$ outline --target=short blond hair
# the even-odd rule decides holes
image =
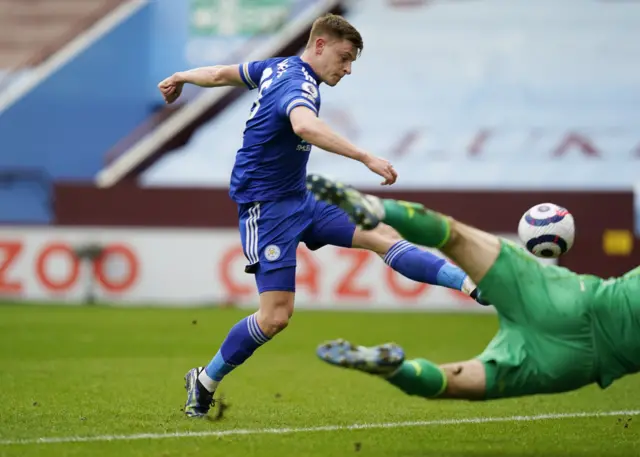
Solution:
[[[358,55],[363,51],[363,40],[361,35],[357,29],[341,16],[333,14],[328,14],[315,20],[312,26],[307,47],[311,45],[316,38],[323,35],[340,40],[346,40],[352,43],[357,50]]]

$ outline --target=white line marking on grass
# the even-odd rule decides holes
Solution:
[[[286,428],[236,429],[213,431],[163,433],[149,433],[126,435],[79,436],[61,437],[47,437],[19,440],[0,440],[0,445],[37,444],[69,443],[76,442],[92,442],[166,439],[171,438],[198,437],[216,437],[240,435],[285,434],[355,430],[380,429],[474,424],[509,422],[527,422],[579,418],[592,418],[616,416],[640,416],[640,410],[623,410],[621,411],[597,412],[584,412],[534,415],[528,416],[484,417],[422,421],[418,421],[341,425],[318,426],[314,427]]]

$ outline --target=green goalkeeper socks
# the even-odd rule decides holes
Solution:
[[[431,398],[439,396],[446,390],[447,384],[446,374],[435,364],[423,359],[410,360],[405,361],[396,372],[386,379],[393,385],[399,388],[407,394],[427,398]]]
[[[426,209],[420,204],[386,199],[382,201],[385,211],[385,217],[384,222],[397,230],[403,238],[412,243],[428,247],[441,248],[448,241],[450,234],[450,225],[448,219],[444,216],[436,212]]]

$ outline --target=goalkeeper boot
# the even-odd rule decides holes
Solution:
[[[389,375],[396,371],[402,364],[405,358],[404,350],[398,345],[394,343],[388,343],[372,347],[358,346],[342,339],[322,343],[317,349],[317,356],[324,361],[332,365],[359,370],[370,374],[383,375]]]
[[[306,183],[307,189],[314,194],[317,200],[321,200],[339,207],[347,213],[352,222],[362,229],[367,230],[373,229],[381,222],[384,217],[384,209],[381,200],[374,196],[364,194],[353,188],[342,183],[317,174],[311,174],[307,176]]]

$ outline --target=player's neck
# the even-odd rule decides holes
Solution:
[[[312,54],[309,50],[305,50],[300,56],[300,59],[308,65],[310,66],[313,71],[314,75],[318,81],[319,82],[323,81],[322,80],[317,69],[317,65],[315,64],[314,59]]]

